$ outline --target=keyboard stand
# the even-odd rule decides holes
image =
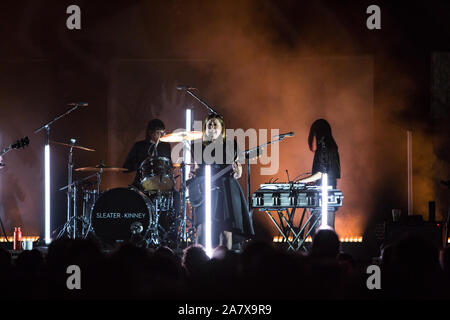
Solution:
[[[294,219],[296,211],[296,208],[275,209],[266,208],[262,209],[259,209],[264,211],[269,217],[278,230],[284,240],[281,241],[288,244],[288,250],[298,251],[301,250],[307,251],[306,245],[305,243],[307,238],[310,234],[316,224],[320,222],[320,217],[316,218],[313,224],[311,221],[313,215],[310,213],[308,218],[304,224],[303,223],[305,217],[307,212],[307,208],[303,208],[302,216],[298,225],[294,225]],[[274,216],[276,212],[279,222],[277,222]],[[304,235],[307,225],[308,227],[308,232]]]

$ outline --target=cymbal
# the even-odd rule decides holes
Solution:
[[[75,171],[80,172],[100,172],[98,171],[107,172],[121,172],[129,170],[125,168],[124,168],[108,166],[100,166],[98,165],[94,167],[87,167],[79,168],[75,169]]]
[[[201,139],[203,134],[201,131],[188,131],[190,132],[184,131],[179,131],[173,133],[167,134],[160,138],[160,141],[165,142],[176,142],[189,141]]]
[[[86,151],[95,152],[95,149],[93,149],[77,145],[73,145],[65,143],[58,142],[54,141],[51,141],[52,144],[56,144],[61,145],[68,147],[72,147],[78,149]]]
[[[181,166],[181,164],[179,163],[173,163],[173,167],[176,168],[182,167]],[[195,166],[195,164],[185,164],[185,166]]]
[[[181,166],[181,165],[177,163],[173,163],[173,167],[176,168],[182,167]]]

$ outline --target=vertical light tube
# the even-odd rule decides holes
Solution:
[[[187,110],[186,108],[186,132],[190,132],[192,130],[191,126],[192,120],[192,110],[188,108]],[[188,150],[186,145],[183,153],[184,159],[184,163],[186,164],[190,164],[190,159]],[[189,165],[186,165],[185,168],[185,173],[186,171],[185,178],[185,183],[189,176],[190,170],[191,169]]]
[[[205,169],[205,229],[205,249],[208,256],[212,258],[212,242],[211,235],[212,231],[211,218],[211,166],[206,164]]]
[[[321,227],[324,227],[328,226],[328,183],[327,174],[325,173],[323,174],[322,175],[322,184],[321,188],[322,194],[322,202],[321,223]]]
[[[49,144],[45,144],[45,243],[48,244],[51,242],[50,227],[50,148]]]

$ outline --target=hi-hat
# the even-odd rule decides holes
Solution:
[[[181,163],[174,163],[171,165],[175,168],[179,168],[181,167]],[[195,166],[195,164],[186,164],[185,162],[185,166]]]
[[[84,167],[75,169],[75,171],[80,172],[100,172],[98,171],[107,172],[121,172],[129,170],[125,168],[108,166],[96,165],[98,166],[92,167]]]
[[[167,134],[160,138],[160,141],[165,142],[175,142],[190,141],[197,140],[202,138],[202,132],[200,131],[188,131],[190,132],[184,131],[180,131],[168,134]]]
[[[56,144],[61,145],[68,147],[72,147],[78,149],[86,151],[95,152],[95,149],[93,149],[77,145],[75,145],[64,143],[53,141],[51,141],[52,144]]]

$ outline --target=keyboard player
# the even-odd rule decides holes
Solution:
[[[333,189],[337,189],[337,180],[341,178],[340,171],[340,159],[337,145],[332,135],[331,125],[324,119],[318,119],[311,125],[308,138],[309,149],[314,153],[314,157],[312,167],[312,173],[310,176],[300,180],[298,182],[321,185],[322,174],[326,173],[328,177],[328,185],[333,187]],[[334,229],[335,215],[336,208],[328,211],[328,225]],[[313,216],[310,223],[314,223],[321,216],[321,209],[316,209],[311,212]],[[314,236],[318,224],[317,223],[310,234]]]

